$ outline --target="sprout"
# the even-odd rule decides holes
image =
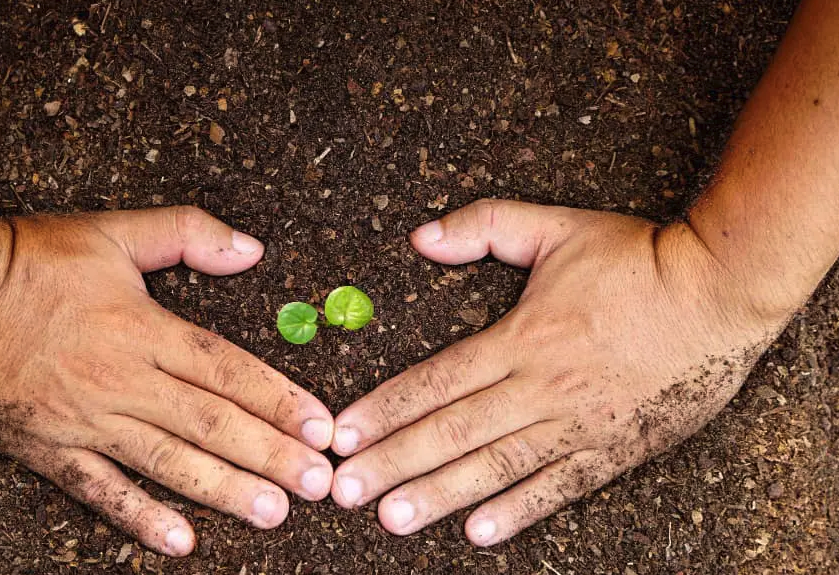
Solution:
[[[284,339],[294,344],[304,344],[310,341],[315,336],[317,331],[318,313],[314,307],[306,303],[300,302],[294,302],[285,305],[279,312],[277,322],[277,327]]]
[[[338,325],[350,330],[358,330],[367,325],[373,316],[374,308],[370,298],[363,292],[354,286],[343,286],[332,291],[327,298],[324,309],[326,318],[330,325]]]
[[[324,311],[326,318],[326,322],[319,321],[317,310],[311,305],[301,302],[295,302],[284,305],[278,314],[277,325],[279,331],[285,340],[293,344],[305,344],[312,340],[316,334],[319,326],[340,326],[350,330],[357,330],[366,326],[373,317],[374,307],[370,299],[364,292],[353,286],[342,286],[332,291],[327,298]]]

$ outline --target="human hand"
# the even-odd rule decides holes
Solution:
[[[262,257],[263,245],[193,207],[181,207],[143,211],[21,219],[0,225],[0,449],[99,512],[152,549],[169,555],[184,556],[194,548],[194,533],[184,517],[155,500],[122,474],[112,459],[196,501],[241,518],[260,528],[272,528],[285,521],[289,500],[279,485],[313,501],[328,496],[333,468],[319,451],[329,446],[334,425],[330,413],[316,398],[249,354],[215,334],[182,321],[156,304],[147,294],[141,273],[172,266],[182,260],[191,268],[213,275],[235,274],[254,265]]]
[[[532,268],[531,278],[517,306],[494,326],[451,347],[380,386],[337,416],[333,451],[349,457],[335,472],[331,495],[341,507],[361,506],[386,492],[377,509],[384,528],[398,535],[410,534],[451,513],[506,490],[478,507],[465,523],[468,538],[480,547],[496,544],[694,433],[723,408],[736,392],[756,359],[787,320],[787,310],[754,305],[686,223],[659,228],[644,220],[607,213],[482,200],[416,230],[411,242],[422,255],[445,264],[462,264],[491,254],[508,264]]]

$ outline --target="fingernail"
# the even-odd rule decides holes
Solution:
[[[173,555],[181,556],[189,554],[191,551],[193,546],[191,533],[186,528],[180,527],[176,527],[169,530],[165,539],[165,544],[168,551]]]
[[[415,518],[415,510],[414,505],[407,501],[403,500],[395,500],[388,504],[386,512],[390,517],[396,527],[401,528],[406,526]]]
[[[317,466],[309,469],[302,475],[301,482],[303,489],[310,494],[312,498],[318,498],[327,493],[331,484],[331,472],[322,466]]]
[[[277,517],[280,506],[280,502],[279,495],[275,492],[264,492],[255,498],[253,504],[253,511],[254,515],[258,520],[259,526],[272,527],[278,524],[281,519]]]
[[[328,421],[321,419],[309,419],[304,422],[301,429],[301,433],[304,440],[312,447],[319,448],[328,445],[330,441],[330,433],[331,427]]]
[[[437,243],[443,236],[443,228],[439,221],[435,220],[424,225],[416,229],[413,233],[415,239],[423,243]]]
[[[496,524],[494,521],[487,519],[481,519],[474,523],[471,529],[473,539],[476,543],[483,544],[488,543],[494,536],[497,529]]]
[[[360,480],[353,477],[344,476],[337,479],[337,485],[341,493],[346,504],[351,505],[356,505],[361,499],[363,492],[363,486]]]
[[[339,427],[335,433],[334,443],[338,451],[343,454],[353,453],[358,447],[360,439],[360,434],[356,429],[348,427]]]
[[[249,255],[254,254],[262,248],[262,244],[256,239],[250,236],[237,231],[233,231],[232,236],[232,246],[234,250],[242,254]]]

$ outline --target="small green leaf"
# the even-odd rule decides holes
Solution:
[[[374,308],[370,298],[363,292],[354,286],[345,286],[334,289],[329,295],[325,304],[325,315],[330,325],[338,325],[350,330],[358,330],[367,325],[373,316]]]
[[[300,302],[294,302],[285,305],[279,312],[277,322],[277,327],[284,339],[293,344],[304,344],[313,339],[317,331],[318,312],[314,307],[306,303]]]

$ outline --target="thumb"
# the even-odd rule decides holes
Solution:
[[[549,207],[514,201],[482,199],[466,206],[438,220],[427,223],[414,231],[411,236],[412,245],[425,257],[444,264],[460,264],[480,259],[490,253],[503,262],[520,267],[530,267],[566,234],[561,229],[570,227],[570,219],[565,215],[570,211],[565,208]]]
[[[143,210],[115,212],[100,215],[96,225],[121,247],[141,272],[148,272],[172,266],[182,261],[191,268],[210,275],[227,275],[241,272],[253,266],[261,259],[264,249],[262,243],[250,236],[236,231],[202,210],[191,205]]]

